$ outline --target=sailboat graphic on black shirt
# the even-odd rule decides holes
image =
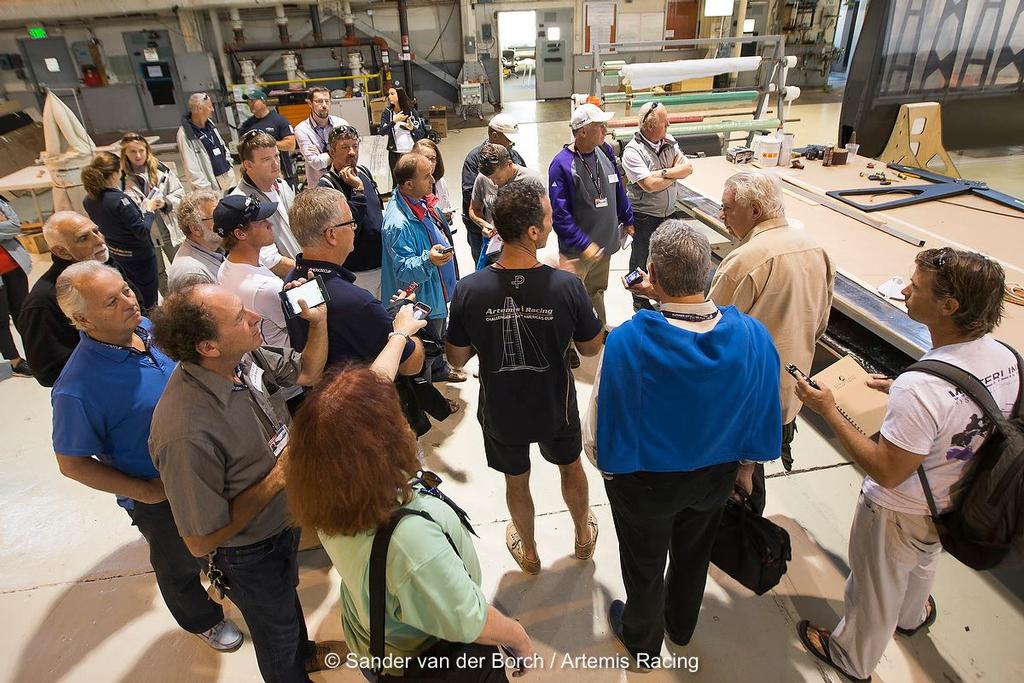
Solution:
[[[503,342],[502,365],[496,372],[527,370],[539,372],[546,371],[550,366],[522,316],[519,307],[511,296],[506,296],[504,303],[504,307],[508,314],[502,321]]]

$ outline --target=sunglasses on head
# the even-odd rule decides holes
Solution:
[[[643,116],[641,119],[640,124],[642,126],[658,108],[660,106],[660,102],[655,101],[647,112]]]
[[[251,129],[242,135],[240,139],[243,141],[248,140],[254,137],[263,131],[259,129]]]
[[[359,142],[359,133],[355,127],[347,125],[335,128],[332,130],[328,138],[329,142],[333,142],[340,138],[349,139],[353,139],[357,142]]]
[[[248,196],[243,209],[243,215],[247,222],[251,222],[255,220],[259,213],[260,207],[260,201],[253,196]]]
[[[121,144],[137,141],[142,142],[146,142],[145,138],[139,134],[135,133],[131,133],[124,135],[121,139]]]
[[[939,250],[937,254],[934,255],[931,261],[931,265],[936,270],[942,270],[948,262],[952,259],[955,254],[953,249],[949,247],[944,247]]]

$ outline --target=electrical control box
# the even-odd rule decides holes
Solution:
[[[477,106],[482,105],[482,87],[480,83],[460,83],[460,105]]]

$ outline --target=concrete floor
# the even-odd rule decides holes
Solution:
[[[534,681],[683,681],[698,677],[708,681],[839,681],[802,650],[793,628],[803,618],[832,627],[841,613],[849,528],[862,475],[811,422],[801,419],[794,447],[795,471],[788,473],[771,463],[766,514],[792,534],[794,560],[778,588],[758,598],[712,567],[699,626],[690,647],[666,649],[683,665],[643,676],[614,669],[563,668],[564,655],[611,656],[621,651],[607,629],[605,614],[610,600],[623,597],[614,530],[600,476],[588,466],[592,505],[602,528],[594,562],[572,560],[572,527],[560,496],[556,471],[539,459],[533,480],[539,548],[544,569],[537,578],[521,574],[503,544],[507,520],[502,477],[484,466],[481,433],[474,417],[478,385],[472,377],[466,384],[445,386],[444,392],[463,403],[463,411],[421,438],[429,465],[445,479],[444,489],[469,511],[481,536],[476,546],[483,565],[483,590],[501,609],[523,622],[546,666],[529,677]],[[39,681],[258,681],[255,656],[248,642],[236,653],[220,656],[175,626],[157,591],[144,542],[110,496],[86,488],[59,475],[50,446],[49,392],[28,379],[14,377],[0,382],[0,412],[6,445],[0,452],[0,610],[6,624],[0,644],[0,680],[27,683]],[[875,674],[874,681],[1024,681],[1024,659],[1015,653],[1024,630],[1024,574],[978,574],[943,556],[935,589],[940,618],[927,634],[893,640]],[[318,640],[342,640],[338,600],[338,579],[321,550],[303,552],[300,592],[310,632]],[[567,138],[564,121],[523,125],[518,147],[531,167],[542,171]],[[801,122],[793,126],[800,143],[834,140],[839,104],[793,107]],[[448,181],[456,196],[462,157],[483,138],[483,130],[465,130],[447,137],[441,148],[448,161]],[[626,269],[627,255],[617,255],[606,301],[612,325],[631,315],[629,296],[616,282]],[[576,374],[580,405],[586,405],[596,364],[586,358]],[[313,675],[314,681],[361,681],[357,671],[345,669]],[[457,236],[459,262],[470,267],[463,228]],[[47,268],[48,256],[36,257],[35,277]],[[18,200],[19,212],[31,213],[26,200]],[[980,160],[970,178],[980,175]]]

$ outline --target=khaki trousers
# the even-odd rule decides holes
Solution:
[[[942,549],[934,524],[928,516],[902,513],[886,509],[869,500],[861,493],[852,527],[849,548],[850,575],[846,582],[844,598],[845,614],[831,636],[831,656],[840,667],[857,678],[866,678],[872,674],[893,636],[896,627],[912,629],[922,625],[926,616],[926,604],[933,584],[937,562]]]
[[[604,301],[604,293],[608,286],[610,269],[610,255],[604,255],[600,258],[592,261],[587,261],[577,256],[572,259],[575,272],[582,281],[587,292],[596,314],[602,324],[606,324],[606,317]],[[560,262],[564,262],[570,258],[560,254]]]

